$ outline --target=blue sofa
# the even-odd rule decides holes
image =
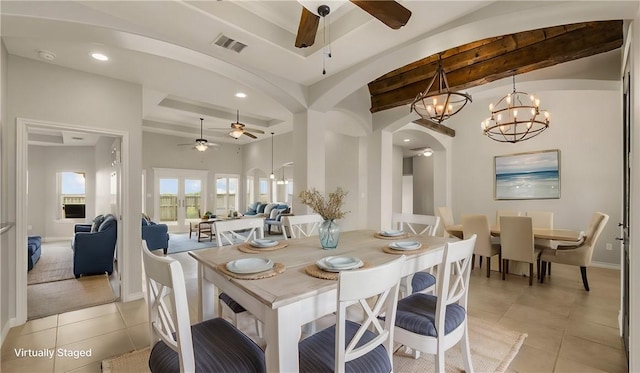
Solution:
[[[78,278],[82,275],[104,274],[105,272],[110,275],[113,271],[114,256],[117,238],[117,222],[115,216],[108,214],[104,216],[100,215],[94,219],[93,224],[77,224],[74,228],[75,235],[72,241],[73,259],[73,269],[75,277]]]
[[[34,266],[39,259],[41,255],[41,236],[28,236],[28,243],[27,247],[28,253],[28,271],[32,270]]]
[[[158,224],[143,217],[142,220],[142,239],[146,241],[147,246],[149,250],[153,250],[162,249],[165,256],[167,253],[169,241],[168,226],[165,224]]]

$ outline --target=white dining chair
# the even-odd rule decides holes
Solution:
[[[262,218],[244,218],[240,219],[221,220],[214,222],[216,241],[218,247],[244,242],[248,242],[253,239],[260,239],[264,237],[264,222]],[[235,326],[238,327],[238,315],[245,313],[250,314],[243,306],[224,292],[219,294],[219,306],[222,314],[230,318]],[[262,328],[259,320],[254,317],[257,334],[262,338]]]
[[[471,263],[476,236],[474,235],[465,240],[445,244],[442,261],[439,267],[438,275],[437,296],[418,293],[399,300],[395,326],[395,342],[410,348],[414,350],[414,357],[418,358],[421,352],[435,355],[435,372],[445,372],[445,351],[461,342],[464,368],[466,372],[473,372],[467,326],[467,306],[468,292]]]
[[[299,372],[346,372],[388,373],[393,371],[394,329],[400,277],[406,256],[402,255],[396,259],[378,266],[352,271],[343,271],[338,275],[337,308],[334,325],[319,332],[299,342]],[[350,307],[358,307],[363,311],[364,319],[360,324],[347,319],[347,314],[353,312]]]
[[[529,264],[529,286],[532,286],[534,272],[533,267],[535,262],[537,265],[537,273],[540,274],[540,254],[542,249],[536,246],[534,242],[533,226],[531,217],[521,216],[501,216],[500,221],[501,232],[500,236],[502,259],[502,279],[505,280],[509,270],[509,263],[511,260]]]
[[[151,341],[151,349],[148,366],[151,372],[221,372],[225,371],[266,372],[264,353],[256,343],[227,321],[221,318],[215,318],[191,325],[184,276],[180,262],[169,257],[154,255],[142,241],[143,263],[146,279],[148,312]]]
[[[392,226],[399,230],[404,230],[414,235],[431,236],[435,236],[440,224],[440,217],[436,216],[413,214],[399,213],[395,213],[392,218]],[[404,277],[401,282],[400,291],[400,297],[402,298],[410,294],[419,292],[430,293],[435,290],[436,278],[431,271],[435,269],[430,269],[430,272],[424,271],[420,271],[408,276]]]
[[[323,218],[317,214],[310,214],[306,215],[292,215],[283,217],[283,230],[285,239],[287,239],[287,229],[291,238],[298,238],[309,237],[312,235],[317,234],[319,225],[323,222]]]

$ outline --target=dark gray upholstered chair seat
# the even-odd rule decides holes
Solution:
[[[335,367],[335,325],[319,332],[305,339],[299,343],[299,366],[300,372],[333,372]],[[391,367],[385,347],[380,344],[376,349],[361,357],[346,363],[345,372],[364,372],[371,373],[382,372],[386,373],[391,372]],[[347,345],[359,328],[359,324],[346,320],[346,341],[345,345]],[[376,335],[370,331],[366,331],[365,335],[358,345],[359,346],[373,339]]]
[[[432,295],[417,293],[401,299],[398,303],[395,326],[422,335],[437,337],[437,333],[435,325],[435,318],[437,297]],[[445,335],[456,329],[465,319],[466,313],[465,309],[457,304],[451,304],[446,307],[445,320]]]
[[[435,276],[427,272],[417,272],[413,275],[411,284],[412,288],[412,293],[420,292],[431,287],[435,285],[436,281]]]
[[[214,372],[266,372],[264,353],[257,344],[224,319],[215,318],[191,326],[194,351],[196,371],[205,373]],[[149,367],[152,372],[180,372],[180,367],[178,354],[163,342],[159,341],[154,346],[149,357]]]
[[[235,300],[225,293],[221,293],[218,298],[227,305],[232,311],[233,312],[237,314],[240,313],[245,312],[246,310],[243,306],[236,302]]]

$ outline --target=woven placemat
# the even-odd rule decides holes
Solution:
[[[237,246],[237,250],[247,253],[259,253],[267,251],[272,251],[281,249],[286,247],[289,245],[286,243],[281,242],[276,245],[271,247],[257,248],[248,243],[244,243]]]
[[[274,263],[273,269],[266,271],[257,273],[247,274],[240,274],[229,271],[226,267],[226,264],[219,264],[217,269],[229,276],[237,279],[252,280],[262,279],[272,277],[284,272],[286,268],[283,263]]]
[[[340,272],[330,272],[320,269],[315,263],[305,267],[305,272],[309,275],[317,278],[329,280],[337,280]],[[357,269],[362,269],[366,268],[371,267],[371,263],[367,261],[363,261],[363,266]]]
[[[373,234],[375,238],[390,240],[395,240],[400,239],[407,238],[410,236],[409,233],[405,232],[404,234],[397,236],[386,236],[382,235],[377,232]]]
[[[393,249],[388,246],[384,246],[382,249],[385,253],[401,255],[406,254],[415,254],[424,252],[428,250],[429,248],[428,246],[423,244],[421,248],[420,249],[412,250],[399,250]]]

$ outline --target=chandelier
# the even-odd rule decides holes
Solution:
[[[411,104],[411,111],[415,111],[418,115],[424,119],[440,123],[459,112],[467,103],[472,101],[471,96],[467,93],[451,91],[441,62],[442,52],[438,56],[438,66],[435,74],[427,87],[423,92],[419,93]],[[430,92],[437,80],[437,90]]]
[[[481,123],[483,134],[496,141],[514,143],[529,139],[539,134],[548,128],[550,115],[548,111],[541,111],[539,107],[541,102],[534,95],[516,91],[515,84],[515,74],[513,77],[513,92],[502,98],[498,101],[496,105],[490,104],[489,108],[492,115]]]

